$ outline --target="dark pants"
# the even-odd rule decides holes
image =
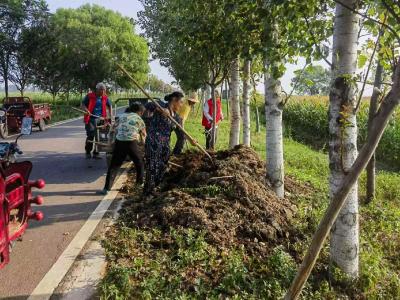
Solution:
[[[177,140],[175,146],[173,150],[173,155],[178,155],[182,153],[185,143],[186,139],[185,135],[182,130],[176,129],[175,131],[177,138]]]
[[[116,175],[118,170],[125,160],[128,155],[135,165],[137,177],[136,175],[136,180],[137,184],[142,184],[144,175],[144,165],[142,152],[138,141],[122,141],[116,140],[114,149],[110,165],[108,169],[105,186],[104,188],[109,191],[112,186]]]
[[[96,127],[96,119],[90,119],[89,123],[85,125],[86,134],[87,136],[85,144],[85,148],[86,154],[90,154],[93,150],[94,149],[96,149],[94,144],[93,141],[95,141]],[[95,150],[94,153],[94,154],[98,154]]]
[[[145,162],[146,166],[146,175],[144,189],[144,195],[149,195],[153,192],[155,188],[159,186],[163,179],[165,173],[167,169],[169,159],[171,154],[169,143],[169,139],[156,141],[152,141],[148,138],[146,141],[146,145],[145,149],[146,153],[146,158]]]
[[[212,143],[212,128],[208,129],[206,127],[205,131],[206,143],[206,149],[209,150],[211,149]],[[218,131],[218,127],[216,127],[215,138],[215,144],[217,141]],[[214,146],[215,148],[215,145]]]

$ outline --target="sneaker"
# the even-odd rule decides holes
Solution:
[[[91,159],[92,157],[90,153],[86,153],[86,159]]]

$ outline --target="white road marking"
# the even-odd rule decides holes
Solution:
[[[113,190],[108,193],[101,201],[95,210],[78,232],[74,238],[52,267],[46,274],[34,290],[28,299],[29,300],[48,300],[61,282],[71,267],[85,245],[102,219],[104,215],[108,210],[111,204],[118,194],[118,191],[126,180],[126,169],[118,179],[117,179],[113,187]]]
[[[105,250],[102,246],[99,238],[94,240],[89,240],[84,250],[80,253],[79,258],[74,264],[69,272],[64,278],[54,293],[62,300],[87,300],[94,299],[94,295],[96,295],[99,282],[103,279],[106,273],[107,261],[106,262]],[[115,223],[119,216],[119,212],[126,199],[122,198],[118,203],[112,214],[114,215],[102,225],[106,226],[100,234],[104,234],[108,231],[109,227]]]

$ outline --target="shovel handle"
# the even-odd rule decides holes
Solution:
[[[171,116],[167,117],[187,136],[195,146],[209,158],[214,165],[214,162],[211,156],[194,138]],[[122,65],[118,64],[117,65],[122,72],[126,74],[131,81],[140,89],[142,93],[160,109],[163,109],[156,100],[151,97],[144,89]]]

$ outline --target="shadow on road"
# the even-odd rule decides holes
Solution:
[[[91,183],[97,180],[106,173],[107,169],[106,160],[104,155],[102,155],[102,159],[98,160],[90,159],[86,159],[83,153],[64,153],[48,151],[41,153],[25,151],[23,156],[21,157],[20,161],[29,160],[33,163],[33,172],[31,178],[43,178],[47,184],[63,184],[67,185],[76,183],[81,184]]]
[[[40,210],[44,212],[44,219],[40,222],[29,222],[29,228],[34,228],[52,225],[52,224],[56,223],[71,222],[76,221],[87,220],[88,218],[98,205],[100,202],[100,200],[96,201],[81,203],[77,203],[57,205],[46,205],[40,206]]]

